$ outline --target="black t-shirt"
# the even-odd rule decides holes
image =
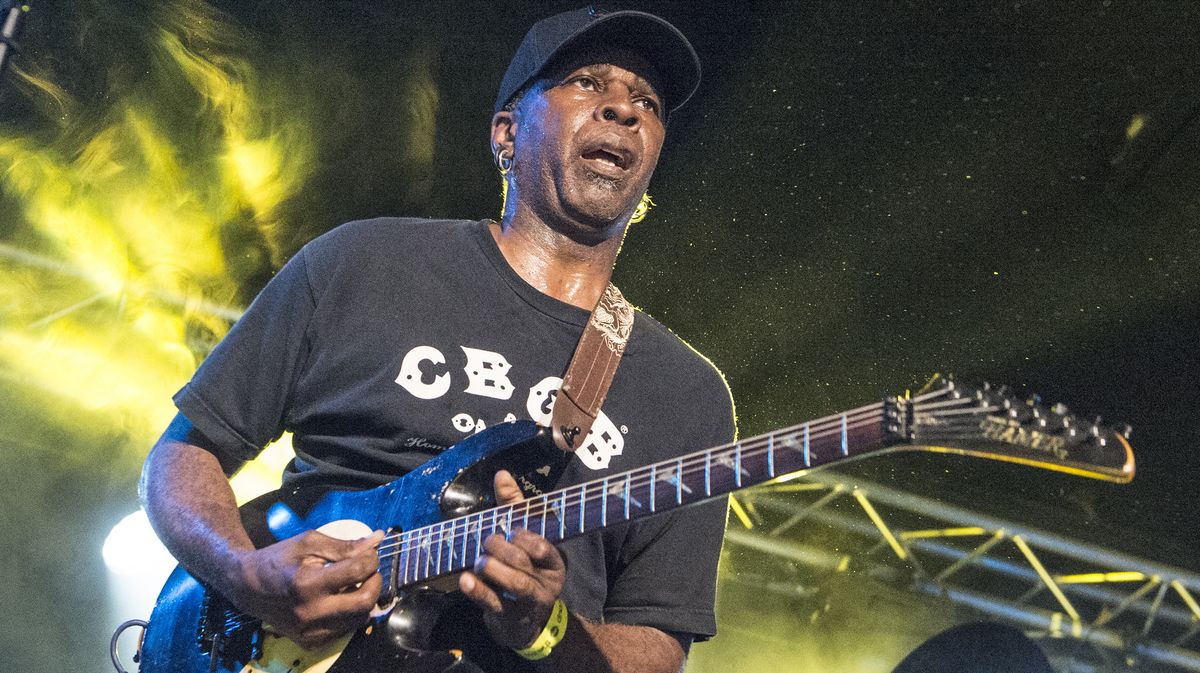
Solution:
[[[551,402],[589,313],[539,293],[510,268],[483,222],[383,218],[344,225],[307,244],[276,276],[174,400],[183,414],[232,458],[250,459],[285,430],[292,432],[296,458],[285,472],[285,483],[323,482],[361,488],[386,483],[460,440],[484,428],[513,419],[533,419],[548,425]],[[716,565],[724,523],[724,498],[713,502],[610,528],[560,544],[569,568],[563,597],[572,611],[591,620],[646,625],[703,638],[715,634],[713,604]],[[583,482],[731,441],[734,431],[732,403],[724,380],[710,363],[650,317],[638,311],[626,351],[591,435],[569,463],[563,484]],[[482,625],[461,620],[450,628],[461,638],[483,631]]]

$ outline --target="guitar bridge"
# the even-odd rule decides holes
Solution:
[[[214,658],[244,662],[259,658],[262,653],[262,624],[260,620],[240,612],[220,596],[206,589],[198,624],[196,643],[202,650],[211,654]]]

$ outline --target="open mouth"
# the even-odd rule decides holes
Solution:
[[[623,171],[627,169],[630,163],[630,157],[628,153],[615,148],[601,147],[597,147],[584,152],[581,156],[583,159],[597,162]]]

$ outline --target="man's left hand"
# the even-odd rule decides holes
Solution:
[[[548,622],[555,600],[559,597],[565,580],[565,565],[559,551],[543,537],[524,529],[509,531],[509,536],[493,535],[484,542],[484,552],[475,564],[473,572],[464,572],[459,579],[460,590],[483,608],[485,622],[492,636],[502,645],[519,649],[529,646]],[[524,500],[520,488],[509,472],[501,471],[496,474],[494,483],[497,501],[500,505],[513,504]]]

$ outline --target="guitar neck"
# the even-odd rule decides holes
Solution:
[[[523,528],[537,533],[554,543],[611,526],[722,496],[736,490],[766,482],[780,476],[873,452],[883,448],[897,423],[883,402],[706,450],[550,492],[515,504],[496,507],[401,533],[380,546],[381,571],[389,588],[399,588],[468,569],[479,557],[483,543],[490,535]]]

